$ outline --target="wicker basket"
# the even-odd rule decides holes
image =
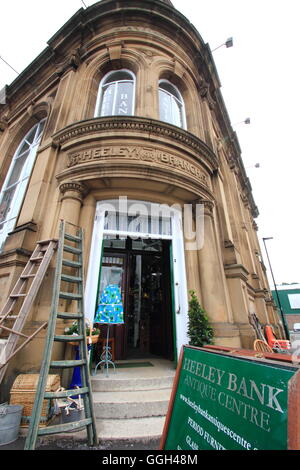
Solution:
[[[11,389],[10,396],[10,404],[12,405],[16,404],[24,406],[21,421],[21,427],[28,427],[35,398],[36,390],[39,378],[39,374],[21,374],[16,379]],[[40,426],[46,426],[50,418],[50,412],[52,404],[50,400],[44,400],[42,409]],[[46,391],[56,391],[60,386],[60,375],[49,375],[47,380]]]

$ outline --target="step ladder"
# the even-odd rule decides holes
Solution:
[[[42,436],[80,430],[85,427],[87,431],[89,446],[97,445],[98,441],[95,416],[93,406],[86,335],[83,294],[84,290],[83,273],[83,229],[68,223],[75,234],[66,233],[66,222],[62,221],[60,227],[60,232],[57,253],[57,258],[51,308],[44,354],[39,377],[33,409],[24,450],[34,450],[36,445],[37,437]],[[39,427],[44,398],[49,400],[73,397],[79,395],[83,398],[84,412],[84,419],[69,423],[52,425],[45,427]],[[78,321],[78,334],[75,339],[79,344],[79,360],[66,360],[52,361],[53,342],[74,342],[74,336],[66,335],[56,335],[56,324],[58,319]],[[57,392],[46,392],[46,385],[50,369],[58,369],[73,368],[80,367],[82,386],[79,388]],[[58,311],[60,299],[70,301],[72,307],[77,304],[76,312],[72,313]],[[67,273],[62,271],[67,269]]]
[[[0,337],[4,334],[6,338],[0,340],[0,383],[1,383],[7,369],[9,361],[22,349],[39,334],[39,332],[47,326],[47,322],[42,324],[38,329],[28,336],[22,333],[27,318],[45,275],[50,262],[57,247],[57,240],[47,240],[38,242],[32,254],[9,296],[0,314]]]

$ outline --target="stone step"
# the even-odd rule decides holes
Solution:
[[[117,440],[141,441],[146,442],[159,439],[162,434],[175,375],[174,365],[170,361],[151,358],[149,362],[154,366],[150,367],[142,366],[124,367],[124,362],[116,363],[116,371],[110,368],[108,373],[98,370],[97,375],[91,377],[92,383],[95,416],[100,441]]]
[[[163,432],[165,417],[152,417],[150,418],[145,418],[125,419],[121,420],[115,419],[105,419],[97,420],[97,427],[99,440],[102,441],[116,440],[141,441],[146,442],[153,439],[160,439]]]
[[[96,376],[91,378],[93,392],[127,391],[139,391],[146,390],[167,389],[173,386],[174,376],[173,374],[168,375],[155,377],[143,377],[137,378],[133,377],[129,378],[124,378],[117,376],[113,377],[114,372],[110,372],[109,376],[107,377],[102,372]]]
[[[120,419],[139,418],[159,416],[163,416],[167,413],[169,401],[171,394],[171,388],[166,389],[147,390],[120,392],[94,392],[93,395],[94,407],[96,418],[107,419],[112,419],[116,418]]]

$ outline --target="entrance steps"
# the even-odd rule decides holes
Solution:
[[[118,363],[123,364],[120,360],[116,365],[116,371],[110,368],[107,376],[105,371],[97,371],[97,375],[92,378],[93,397],[99,441],[116,440],[136,440],[146,441],[160,438],[162,434],[165,418],[168,408],[175,372],[172,362],[164,360],[150,359],[149,361],[154,367],[138,367],[118,368]],[[131,361],[133,362],[147,362],[145,361]]]

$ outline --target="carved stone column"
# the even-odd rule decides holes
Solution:
[[[85,273],[87,273],[88,262],[90,254],[91,245],[96,209],[97,202],[94,196],[90,193],[85,198],[80,212],[80,216],[78,225],[84,228],[85,232],[84,241],[84,246],[85,258],[84,256],[85,264]]]
[[[207,200],[199,200],[198,203],[204,204],[204,241],[202,249],[200,249],[198,253],[201,288],[202,293],[203,305],[209,316],[212,322],[221,323],[221,322],[228,323],[230,320],[227,305],[228,307],[228,299],[225,290],[225,283],[224,272],[222,272],[222,261],[220,258],[220,250],[218,249],[216,236],[214,228],[213,212],[214,206],[214,202]]]
[[[184,239],[185,247],[185,254],[186,270],[187,278],[188,290],[194,290],[201,304],[203,304],[202,299],[202,295],[199,276],[199,263],[198,256],[197,243],[195,249],[191,249],[190,244],[190,240]],[[195,234],[197,229],[196,218],[196,212],[194,206],[193,208],[192,221],[192,225],[191,229]],[[184,229],[184,236],[186,235]]]
[[[79,182],[75,181],[69,181],[61,184],[59,188],[62,194],[61,203],[60,215],[59,219],[73,224],[77,226],[79,222],[80,212],[83,200],[87,193],[87,189],[85,185]]]

